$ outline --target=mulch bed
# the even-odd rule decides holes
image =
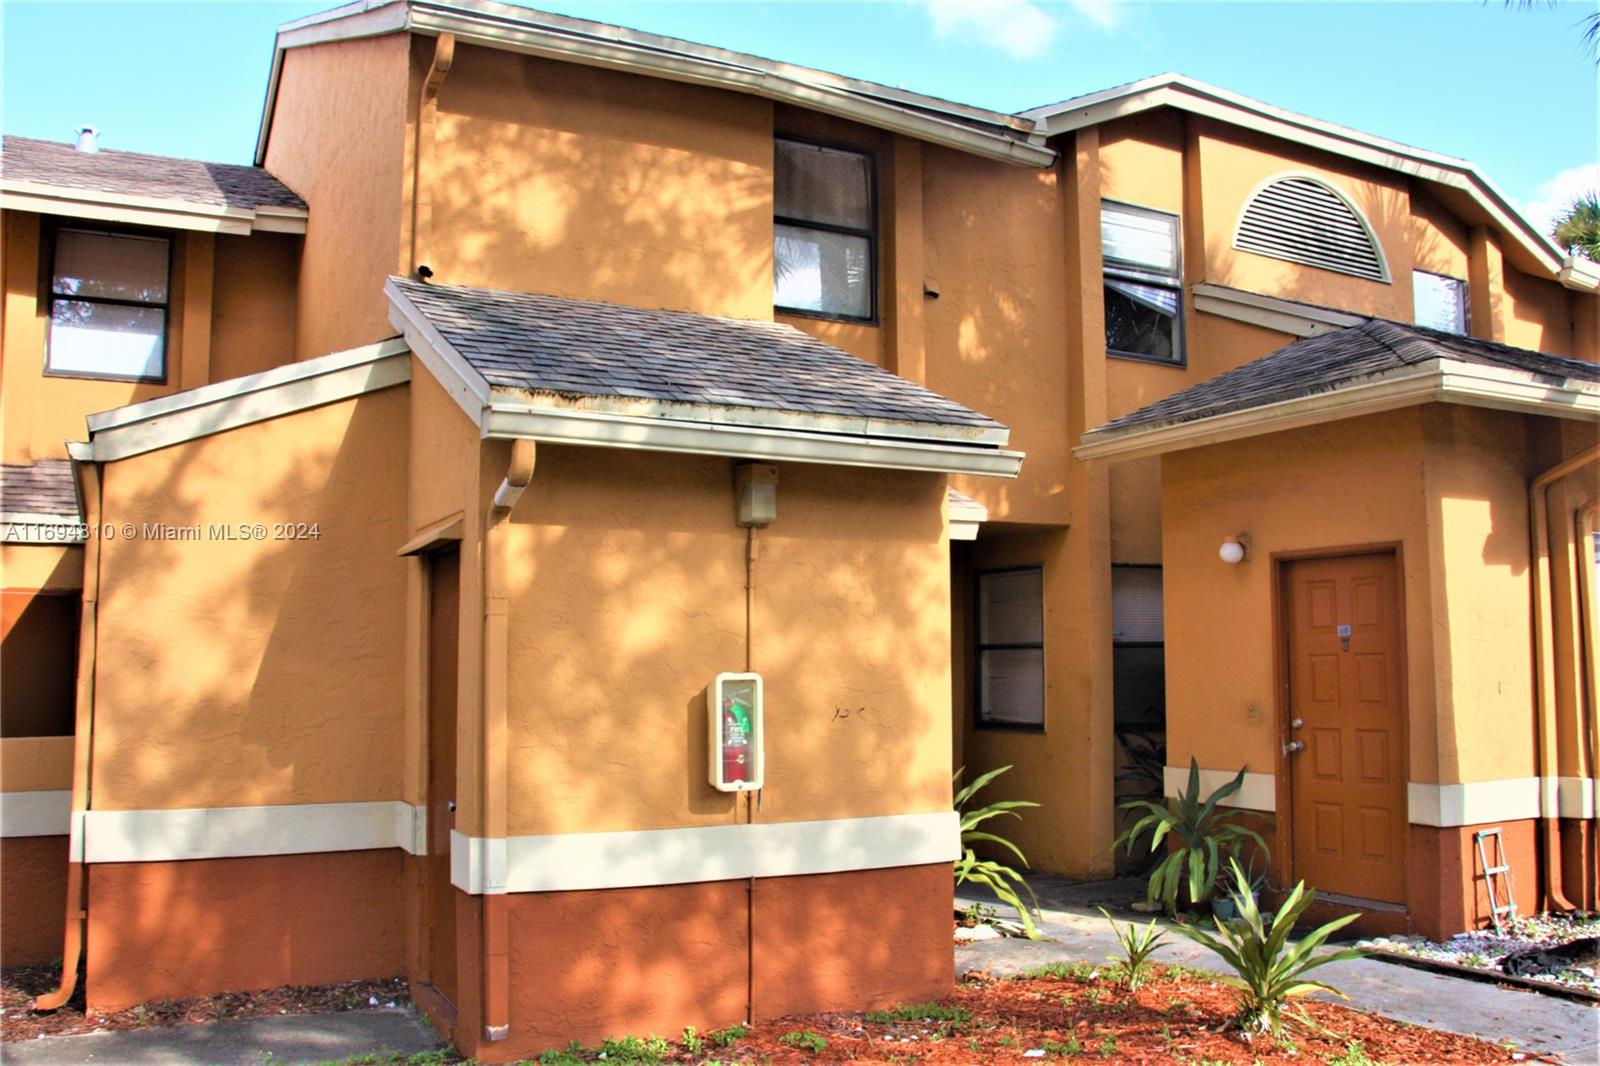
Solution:
[[[63,1035],[181,1025],[283,1014],[315,1014],[409,1003],[406,980],[397,978],[312,987],[287,987],[198,998],[160,1001],[108,1013],[85,1014],[82,979],[70,1003],[56,1012],[36,1014],[27,1008],[32,997],[58,988],[60,965],[0,969],[0,1041],[30,1040],[42,1035]]]

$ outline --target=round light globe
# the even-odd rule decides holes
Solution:
[[[1244,546],[1235,539],[1228,539],[1221,544],[1218,554],[1222,562],[1229,565],[1236,565],[1244,559],[1245,553]]]

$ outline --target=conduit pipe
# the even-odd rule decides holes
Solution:
[[[83,506],[86,529],[75,702],[74,747],[69,854],[65,911],[65,929],[60,982],[56,990],[34,998],[29,1004],[33,1011],[54,1011],[67,1003],[76,989],[78,969],[85,939],[87,910],[87,869],[84,859],[84,813],[90,808],[95,681],[97,604],[100,570],[101,466],[74,456],[74,467]]]
[[[1550,570],[1548,520],[1548,490],[1554,483],[1600,458],[1600,446],[1591,447],[1536,476],[1529,487],[1530,551],[1532,562],[1532,602],[1535,645],[1535,683],[1540,791],[1540,836],[1546,893],[1553,908],[1566,911],[1577,909],[1564,893],[1560,845],[1559,778],[1557,711],[1555,699],[1555,657],[1549,625],[1553,599]]]
[[[504,843],[508,831],[507,758],[509,593],[506,585],[508,564],[506,518],[531,481],[536,465],[536,446],[532,440],[513,440],[507,471],[490,504],[483,533],[482,571],[484,612],[480,788],[480,818],[485,839],[500,842],[500,860],[491,859],[487,889],[481,898],[483,1039],[490,1042],[504,1041],[509,1035],[509,931],[503,867]]]

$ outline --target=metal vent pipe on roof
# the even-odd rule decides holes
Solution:
[[[75,146],[76,151],[94,155],[100,151],[97,140],[98,128],[87,126],[78,130]]]

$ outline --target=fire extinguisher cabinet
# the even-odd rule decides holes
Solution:
[[[762,787],[764,771],[763,680],[758,673],[720,673],[708,688],[709,781],[713,788],[726,792],[756,791]]]

